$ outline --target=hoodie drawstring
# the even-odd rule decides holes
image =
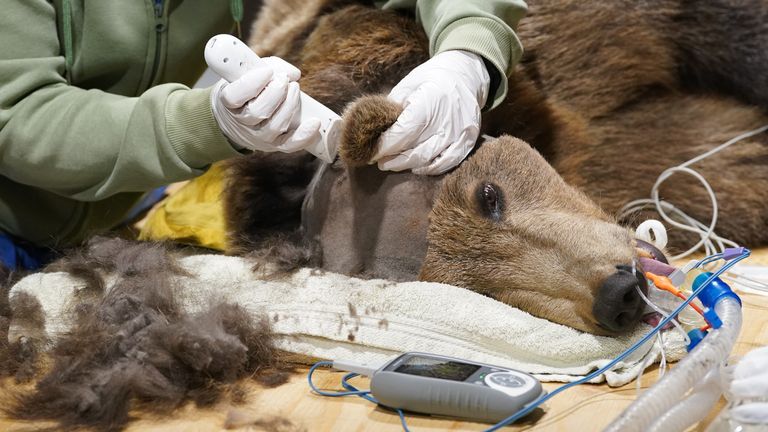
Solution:
[[[70,78],[73,62],[73,39],[71,15],[71,6],[69,0],[63,0],[62,5],[62,24],[63,28],[62,32],[64,40],[64,45],[63,49],[65,60],[65,65],[66,77],[69,82]]]
[[[230,9],[233,20],[234,19],[236,27],[237,35],[238,38],[242,38],[241,26],[241,22],[243,18],[243,0],[230,0]]]

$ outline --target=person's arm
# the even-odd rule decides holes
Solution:
[[[507,94],[507,76],[522,55],[522,47],[513,29],[526,12],[526,4],[520,0],[392,0],[384,6],[393,9],[415,7],[417,19],[422,23],[430,43],[430,59],[415,68],[390,91],[388,98],[404,108],[396,122],[380,136],[376,152],[368,163],[377,163],[379,169],[397,171],[410,170],[416,174],[438,175],[450,171],[469,155],[477,141],[480,131],[481,110],[498,106]]]
[[[520,19],[524,17],[527,11],[527,4],[522,0],[416,0],[416,17],[422,24],[429,39],[431,56],[448,50],[460,50],[474,52],[496,68],[488,68],[491,79],[491,92],[486,108],[494,108],[506,97],[507,87],[506,79],[522,56],[523,48],[514,30]]]
[[[191,89],[179,84],[159,85],[134,98],[115,95],[96,90],[86,90],[68,85],[64,77],[65,61],[61,55],[53,5],[45,0],[8,1],[0,17],[0,174],[16,182],[48,190],[61,195],[84,201],[99,200],[119,192],[148,190],[156,186],[190,178],[201,173],[211,163],[239,154],[221,133],[211,111],[210,90]]]

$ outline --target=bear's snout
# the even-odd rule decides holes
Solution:
[[[593,307],[593,314],[599,326],[612,332],[621,332],[631,329],[640,319],[645,306],[637,288],[639,286],[643,293],[647,293],[647,284],[641,272],[633,272],[630,265],[619,265],[616,272],[607,277],[600,288]]]

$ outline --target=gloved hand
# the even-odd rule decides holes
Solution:
[[[381,135],[378,145],[378,149],[372,160],[378,162],[379,169],[397,171],[411,169],[414,173],[434,175],[441,174],[456,166],[470,153],[479,135],[481,111],[488,97],[490,82],[489,74],[481,57],[473,53],[457,50],[439,53],[413,70],[393,88],[388,97],[405,107],[395,124]]]
[[[259,67],[248,71],[242,77],[231,83],[221,80],[214,86],[211,96],[212,111],[223,133],[234,145],[251,150],[257,150],[265,152],[294,152],[306,148],[320,139],[320,120],[312,119],[301,122],[300,115],[301,111],[300,90],[297,81],[300,77],[300,71],[288,63],[276,57],[263,58],[269,67]]]
[[[768,425],[768,403],[766,399],[768,395],[768,346],[752,350],[743,357],[735,366],[733,380],[730,385],[730,393],[734,399],[742,401],[739,405],[730,410],[731,416],[739,421],[747,423]]]

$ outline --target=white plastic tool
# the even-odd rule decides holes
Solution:
[[[204,56],[209,67],[228,82],[232,82],[236,80],[249,70],[256,67],[266,67],[267,63],[261,59],[246,45],[241,41],[233,36],[225,34],[221,34],[211,38],[206,45]],[[328,163],[332,163],[336,157],[341,125],[341,117],[319,102],[302,92],[301,93],[301,120],[313,117],[319,119],[321,123],[320,133],[321,137],[320,141],[305,149],[320,159]]]

